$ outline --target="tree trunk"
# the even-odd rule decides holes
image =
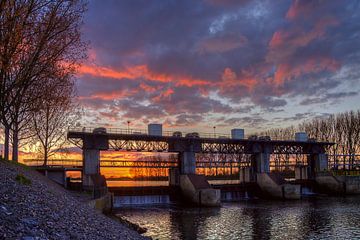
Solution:
[[[18,144],[19,146],[18,137],[18,133],[17,126],[16,126],[13,132],[13,146],[12,146],[13,148],[12,159],[14,162],[18,162]]]
[[[48,144],[49,134],[49,122],[50,112],[49,105],[47,105],[46,108],[46,128],[44,151],[44,166],[47,166],[48,156],[48,146],[49,142]]]
[[[44,161],[43,165],[46,166],[47,166],[48,162],[48,154],[47,147],[45,147],[44,150]]]
[[[9,142],[10,128],[6,126],[5,125],[5,130],[4,135],[5,133],[4,146],[4,159],[8,161],[9,159]]]

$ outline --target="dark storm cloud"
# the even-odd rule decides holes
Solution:
[[[230,113],[234,111],[234,109],[228,106],[223,104],[219,101],[213,99],[209,99],[206,95],[202,95],[198,88],[194,87],[177,87],[173,89],[173,93],[170,95],[160,99],[156,104],[167,111],[169,114],[188,113],[196,114],[197,113],[202,114],[211,112],[216,113]]]
[[[193,114],[183,114],[176,116],[176,120],[173,124],[173,125],[178,126],[186,126],[193,125],[200,122],[204,119],[201,115]]]
[[[179,125],[183,125],[183,123],[188,122],[194,123],[197,120],[202,120],[202,115],[210,113],[219,113],[226,114],[238,111],[216,100],[210,100],[205,96],[201,95],[198,89],[191,87],[175,87],[173,88],[156,90],[151,93],[147,93],[146,91],[137,93],[124,99],[115,100],[115,108],[119,111],[125,112],[122,117],[134,119],[139,119],[143,117],[152,118],[158,118],[165,117],[169,115],[176,116],[176,122],[171,124]],[[138,99],[147,99],[146,104]],[[139,98],[139,94],[143,96],[149,96],[144,98]]]
[[[341,100],[343,98],[355,96],[359,95],[358,94],[358,92],[350,91],[352,92],[342,92],[332,93],[328,93],[323,96],[320,97],[310,98],[305,99],[299,104],[304,105],[310,105],[320,103],[333,102]]]
[[[238,125],[253,127],[261,125],[269,121],[259,116],[250,116],[252,117],[247,117],[231,118],[224,120],[224,123],[231,126]]]
[[[175,116],[174,124],[192,123],[212,114],[237,114],[234,104],[242,104],[245,98],[252,106],[261,108],[264,113],[284,110],[292,99],[301,97],[301,105],[318,104],[355,95],[350,89],[343,95],[330,93],[347,82],[355,82],[360,76],[360,72],[355,70],[360,60],[360,3],[354,0],[346,1],[259,1],[255,0],[243,1],[222,1],[218,0],[190,1],[128,1],[91,1],[85,21],[84,29],[85,37],[91,41],[91,56],[96,65],[89,63],[80,75],[78,86],[80,98],[86,106],[114,108],[110,111],[102,111],[103,117],[111,117],[114,111],[119,111],[116,115],[136,119]],[[244,121],[243,117],[227,120],[229,124]],[[254,124],[262,122],[261,117],[246,121]],[[345,77],[338,73],[346,68],[348,73]],[[211,98],[211,93],[216,93],[222,100]]]
[[[166,114],[163,109],[160,108],[156,106],[147,106],[134,102],[130,100],[118,100],[116,104],[118,110],[123,112],[125,113],[121,116],[124,118],[129,119],[140,119],[144,117],[151,119],[164,117]]]
[[[314,113],[296,113],[294,116],[281,118],[275,118],[272,120],[280,122],[289,121],[299,121],[304,120],[310,117],[313,117],[314,115]]]
[[[99,95],[103,94],[105,99],[106,95],[107,94],[110,98],[110,94],[115,92],[118,91],[118,92],[122,91],[126,89],[133,89],[138,87],[139,85],[138,83],[127,79],[123,79],[119,81],[118,79],[107,78],[99,77],[94,77],[90,75],[85,75],[78,79],[77,84],[77,88],[80,96],[85,97],[89,97],[93,96],[97,94]]]

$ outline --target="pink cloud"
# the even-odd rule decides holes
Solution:
[[[290,20],[293,20],[301,15],[303,15],[303,16],[311,12],[311,10],[313,7],[312,1],[306,1],[294,0],[288,11],[286,15],[286,18]]]
[[[223,73],[222,74],[222,81],[218,83],[221,88],[229,88],[233,87],[238,86],[246,87],[249,91],[253,90],[257,83],[257,81],[253,75],[253,74],[248,71],[243,70],[241,73],[241,77],[238,77],[236,73],[230,68],[225,68]]]
[[[190,76],[180,75],[174,75],[162,73],[158,73],[153,71],[149,69],[147,65],[138,65],[130,67],[125,68],[120,70],[116,70],[108,67],[104,67],[95,65],[82,65],[78,71],[78,76],[89,75],[99,77],[112,78],[121,80],[122,79],[135,79],[144,78],[150,81],[166,83],[173,82],[177,86],[189,86],[187,87],[196,86],[207,86],[212,83],[204,79],[194,78]]]
[[[340,63],[334,59],[325,57],[314,57],[309,59],[305,62],[294,66],[286,63],[282,63],[277,66],[277,69],[274,75],[273,82],[275,86],[279,86],[283,85],[287,81],[289,81],[306,74],[317,73],[324,71],[334,72],[339,69]]]
[[[134,95],[134,94],[138,93],[138,90],[133,89],[131,90],[116,90],[109,92],[98,92],[93,94],[89,96],[80,96],[79,99],[80,100],[99,99],[104,100],[111,100],[123,98]]]
[[[274,33],[272,38],[269,43],[270,49],[279,48],[286,46],[299,47],[306,46],[312,41],[319,38],[323,37],[325,35],[327,27],[334,26],[338,25],[340,23],[334,18],[325,18],[318,21],[310,31],[306,31],[299,27],[295,27],[289,30],[279,30]]]
[[[173,93],[174,95],[174,90],[170,88],[168,89],[167,89],[159,94],[159,95],[153,98],[152,99],[153,102],[155,103],[163,101],[170,98]]]

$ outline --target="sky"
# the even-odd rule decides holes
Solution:
[[[217,131],[226,133],[233,128],[245,128],[246,133],[273,128],[290,126],[317,117],[360,108],[360,1],[354,0],[310,1],[268,0],[180,0],[128,0],[114,1],[89,1],[82,30],[84,40],[89,43],[88,58],[79,69],[76,78],[78,95],[84,110],[82,125],[127,128],[127,121],[131,122],[131,128],[146,128],[147,123],[162,123],[167,130],[181,129],[187,131],[212,132],[215,125]]]

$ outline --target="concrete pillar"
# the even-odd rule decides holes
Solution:
[[[309,167],[307,166],[296,166],[295,169],[295,179],[298,180],[307,180],[309,175]]]
[[[96,149],[83,149],[83,171],[82,176],[83,184],[83,188],[88,189],[93,187],[93,183],[91,179],[91,175],[96,174],[100,174],[100,150]]]
[[[245,167],[240,169],[239,174],[240,183],[248,183],[253,181],[255,179],[252,176],[251,168],[247,167]]]
[[[195,152],[180,152],[178,156],[179,156],[179,162],[180,170],[180,174],[195,174],[196,170],[196,163]]]
[[[180,184],[180,178],[179,169],[177,168],[170,168],[169,171],[169,186],[179,186]]]
[[[328,170],[328,158],[327,154],[321,153],[323,154],[317,154],[315,157],[316,164],[315,165],[317,170],[320,171],[324,171]]]
[[[65,170],[61,169],[57,170],[53,170],[49,171],[50,170],[45,170],[45,176],[46,176],[53,181],[65,187],[66,187],[66,183],[65,178],[66,180],[66,174]]]
[[[252,155],[252,166],[255,173],[269,173],[270,171],[270,154],[268,153],[256,153]]]
[[[310,154],[308,158],[308,164],[310,168],[310,175],[313,176],[317,172],[325,171],[328,170],[328,157],[326,154],[322,153],[317,153],[315,154]]]

